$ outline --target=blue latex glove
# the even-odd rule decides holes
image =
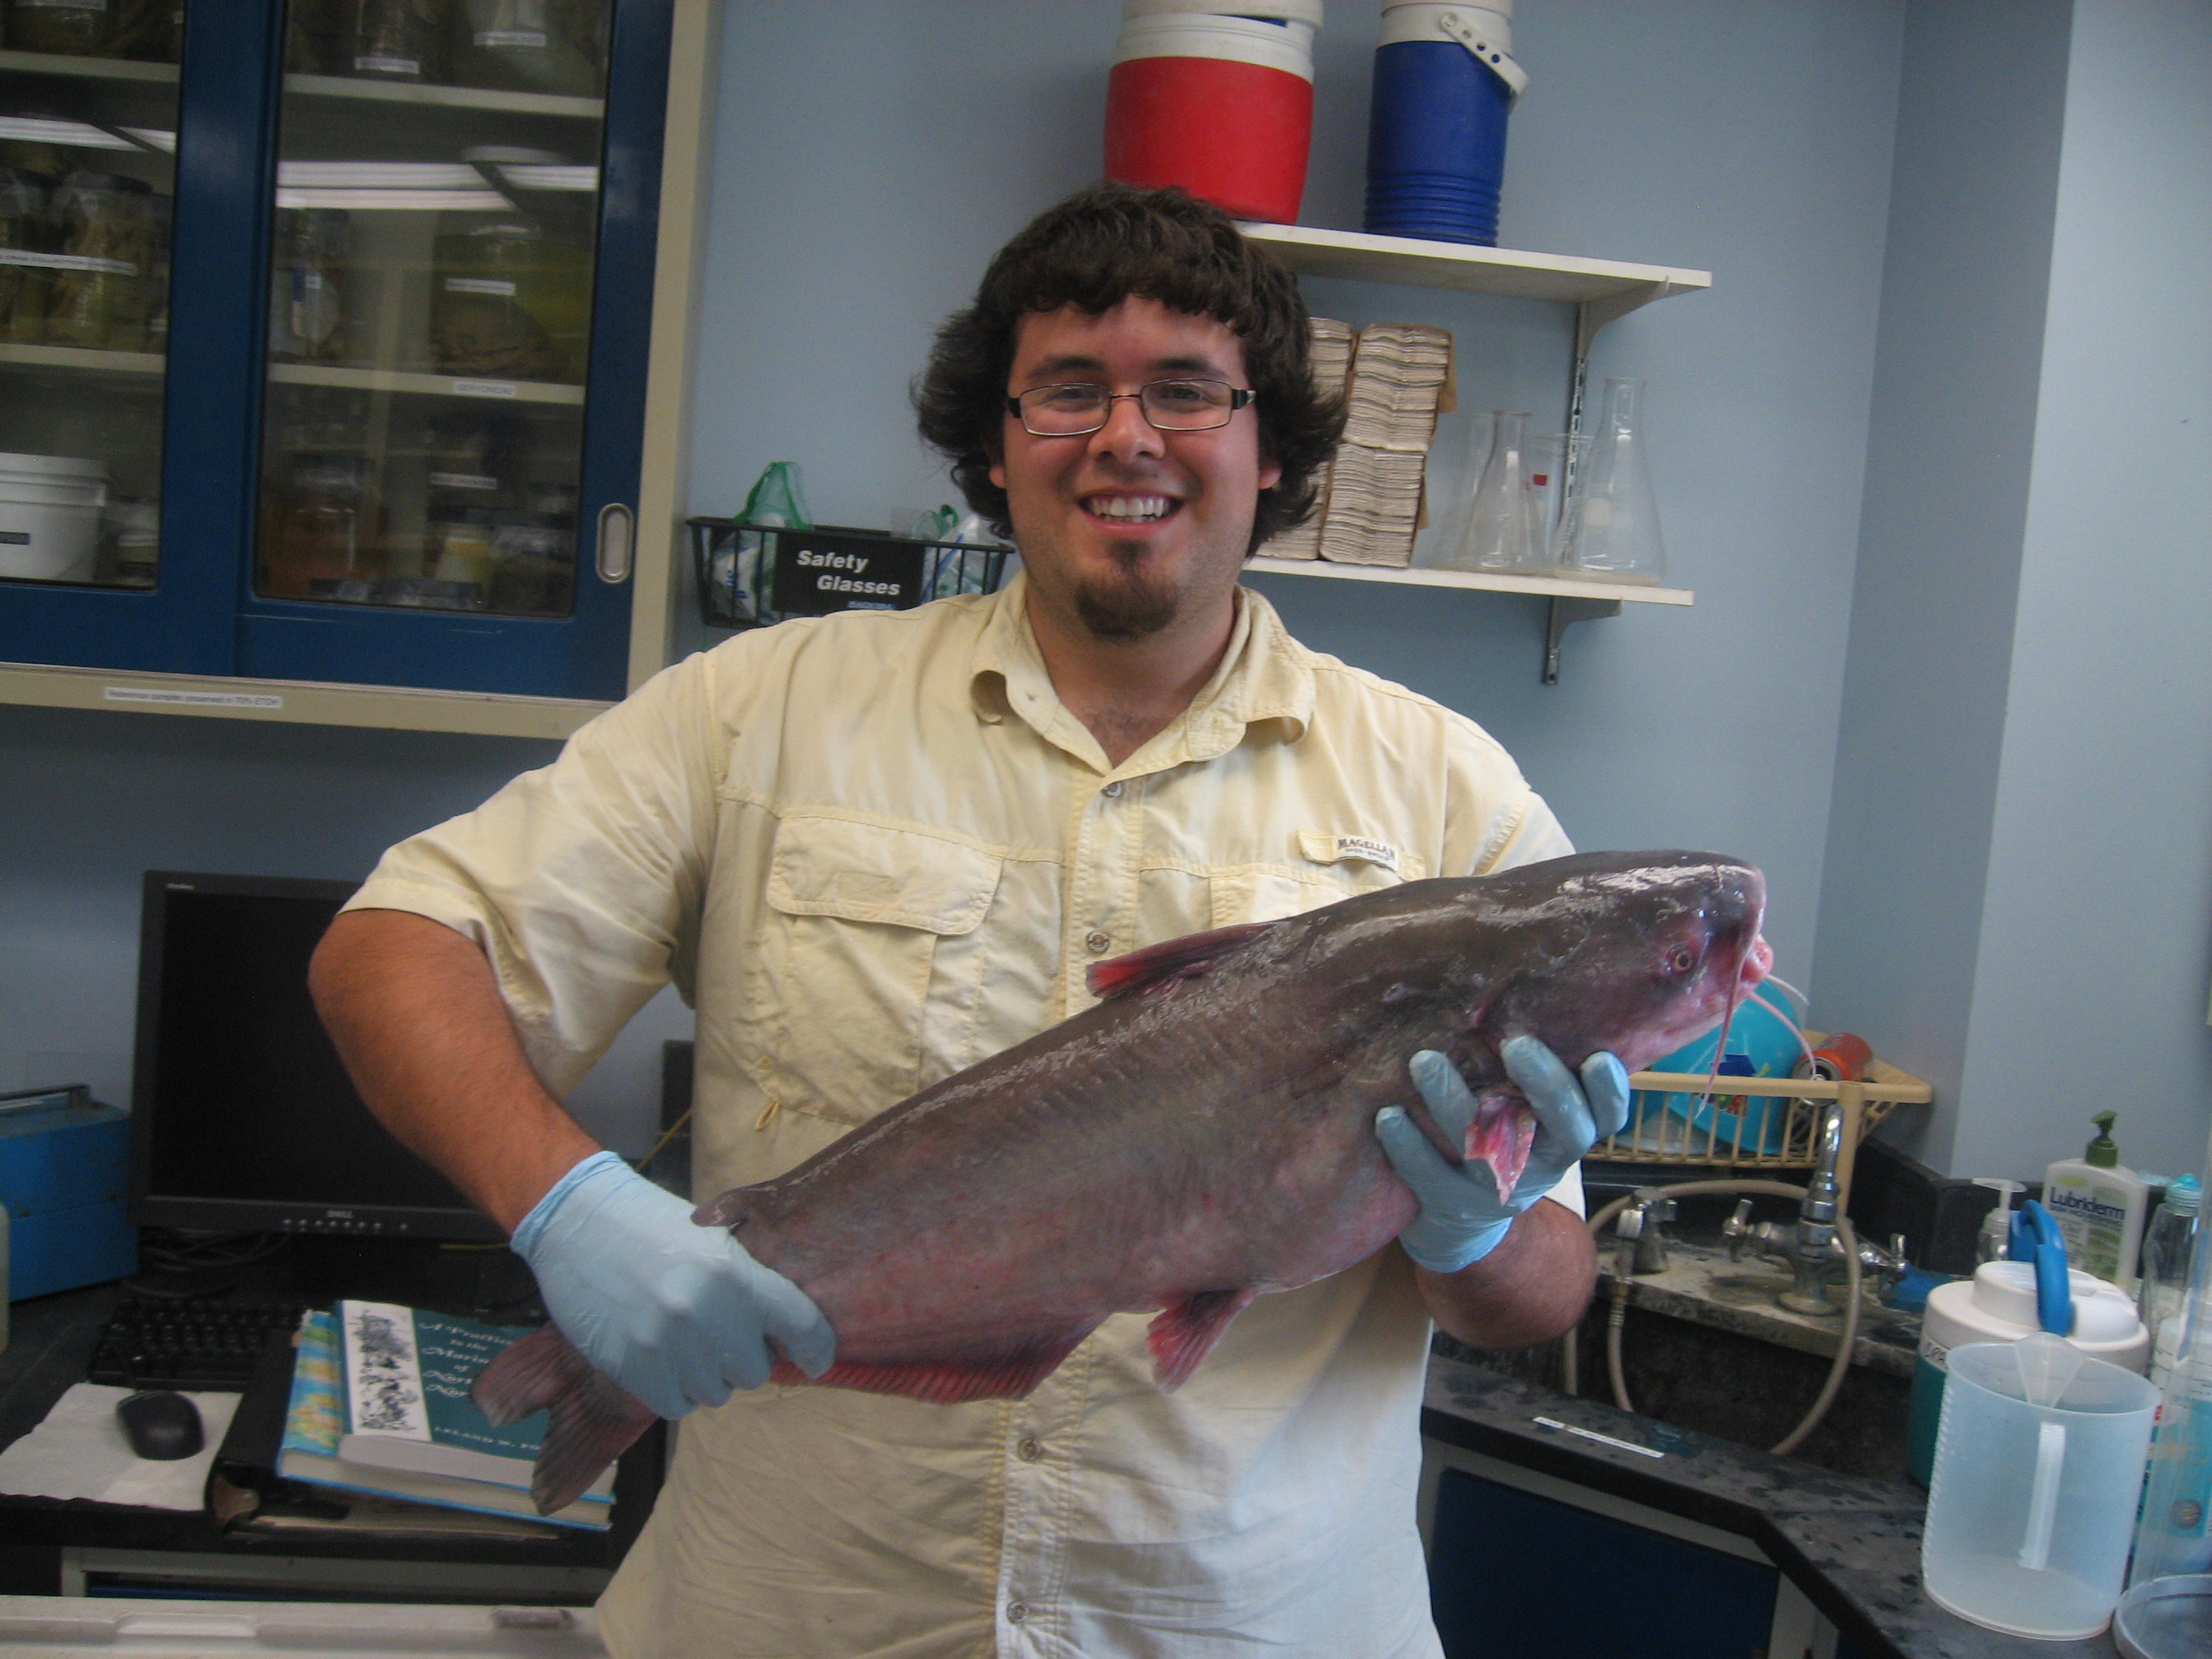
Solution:
[[[1615,1055],[1600,1051],[1583,1062],[1579,1080],[1552,1051],[1532,1036],[1507,1038],[1498,1051],[1509,1076],[1524,1094],[1538,1121],[1528,1162],[1510,1201],[1500,1202],[1492,1172],[1478,1164],[1448,1162],[1401,1106],[1386,1106],[1376,1115],[1376,1131],[1394,1167],[1421,1202],[1419,1216],[1399,1237],[1414,1262],[1437,1273],[1455,1273],[1486,1255],[1503,1239],[1513,1219],[1541,1198],[1595,1142],[1619,1131],[1627,1118],[1631,1093],[1626,1073]],[[1416,1052],[1408,1069],[1424,1103],[1450,1143],[1460,1146],[1478,1108],[1476,1098],[1447,1057],[1437,1050]]]
[[[700,1405],[720,1406],[736,1388],[756,1389],[767,1380],[773,1360],[769,1337],[810,1376],[819,1376],[834,1360],[835,1334],[817,1307],[794,1283],[752,1259],[725,1229],[694,1224],[690,1206],[635,1172],[613,1152],[602,1152],[580,1162],[548,1191],[515,1231],[511,1247],[530,1264],[553,1321],[593,1365],[663,1418],[678,1419]]]

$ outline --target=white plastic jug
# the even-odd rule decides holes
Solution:
[[[2158,1394],[2146,1379],[2040,1332],[2016,1342],[1971,1344],[1951,1349],[1922,1551],[1923,1585],[1938,1605],[1975,1623],[2010,1634],[2047,1639],[2087,1638],[2105,1630],[2122,1585]]]

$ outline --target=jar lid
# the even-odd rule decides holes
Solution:
[[[1296,22],[1317,30],[1323,22],[1323,0],[1123,0],[1121,15],[1124,21],[1164,15],[1182,14],[1237,17],[1261,22]]]

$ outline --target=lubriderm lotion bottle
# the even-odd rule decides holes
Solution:
[[[2057,1223],[2065,1243],[2069,1263],[2132,1294],[2150,1194],[2149,1184],[2118,1161],[2118,1149],[2110,1133],[2117,1114],[2108,1109],[2093,1115],[2099,1130],[2080,1158],[2061,1160],[2048,1165],[2042,1202]]]

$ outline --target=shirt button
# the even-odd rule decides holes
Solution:
[[[1024,1437],[1018,1443],[1017,1449],[1018,1456],[1023,1461],[1034,1462],[1041,1458],[1042,1449],[1040,1443],[1033,1437]]]
[[[1086,948],[1094,954],[1105,952],[1110,946],[1112,942],[1109,935],[1103,930],[1095,929],[1087,933],[1085,942]]]
[[[1124,786],[1122,781],[1116,781],[1107,783],[1100,792],[1104,795],[1110,798],[1119,797],[1123,792]]]
[[[1006,1618],[1010,1623],[1019,1624],[1026,1620],[1029,1612],[1026,1604],[1018,1601],[1009,1602],[1006,1610]]]

